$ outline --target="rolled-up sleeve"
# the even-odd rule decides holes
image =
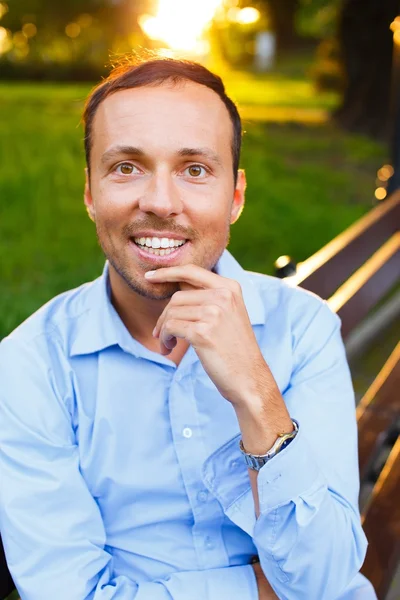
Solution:
[[[258,550],[263,571],[280,599],[289,600],[334,600],[345,590],[360,569],[366,553],[367,541],[361,526],[358,504],[359,482],[357,444],[357,431],[353,388],[340,331],[340,319],[331,312],[326,303],[321,303],[313,318],[297,340],[293,350],[293,367],[290,383],[282,393],[290,415],[299,421],[300,430],[293,442],[260,470],[257,481],[261,516],[256,520],[248,472],[238,447],[239,435],[214,453],[204,464],[203,475],[206,485],[221,503],[228,517],[251,535]]]
[[[245,565],[199,571],[185,571],[172,573],[168,578],[153,581],[136,582],[123,575],[114,576],[112,555],[106,551],[106,534],[100,510],[89,490],[80,470],[79,453],[68,407],[68,383],[52,365],[54,346],[50,352],[46,343],[39,347],[33,343],[26,344],[7,339],[0,344],[0,528],[9,569],[23,600],[148,600],[187,600],[188,598],[218,600],[222,598],[256,600],[259,594],[252,565]],[[59,364],[59,372],[68,373],[68,366]]]

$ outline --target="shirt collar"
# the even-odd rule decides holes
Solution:
[[[129,333],[112,304],[108,272],[110,268],[106,260],[102,275],[90,284],[86,290],[85,302],[87,309],[81,323],[77,329],[76,336],[72,343],[70,355],[75,356],[97,352],[114,345],[118,345],[122,348],[134,354],[140,354],[134,348],[139,344]],[[224,277],[236,280],[241,286],[244,301],[252,325],[265,324],[265,309],[260,295],[249,274],[239,264],[229,252],[225,250],[218,262],[215,269],[216,273]]]

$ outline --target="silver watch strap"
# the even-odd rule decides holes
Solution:
[[[280,434],[271,449],[265,455],[254,455],[246,452],[241,439],[239,443],[239,447],[244,457],[247,466],[252,469],[258,471],[270,460],[288,445],[296,436],[299,430],[299,424],[295,419],[291,419],[293,424],[294,429],[291,433]]]

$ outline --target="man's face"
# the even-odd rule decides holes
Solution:
[[[151,284],[144,277],[144,272],[158,268],[192,263],[209,270],[214,267],[228,243],[230,226],[238,217],[244,202],[245,175],[241,172],[235,189],[232,166],[232,125],[227,109],[216,93],[204,86],[190,82],[173,86],[169,84],[125,90],[113,94],[101,103],[93,120],[90,182],[85,187],[85,203],[95,223],[100,244],[110,263],[110,276],[118,278],[138,294],[154,299],[167,299],[180,288],[176,283]]]

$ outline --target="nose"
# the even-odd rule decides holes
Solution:
[[[153,213],[161,218],[165,218],[177,215],[181,213],[183,209],[183,204],[179,192],[170,172],[160,172],[154,174],[151,178],[145,192],[139,200],[139,207],[141,211],[148,213]]]

